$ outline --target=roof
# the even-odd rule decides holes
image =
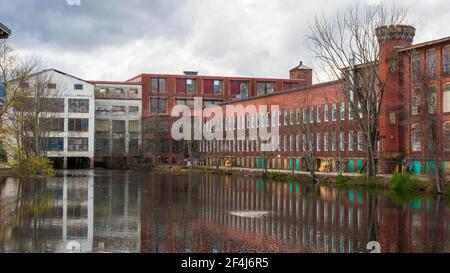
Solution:
[[[415,49],[425,47],[439,44],[443,43],[450,42],[450,36],[447,37],[430,41],[421,43],[404,48],[403,48],[397,51],[402,52],[409,51]]]
[[[125,81],[111,81],[93,80],[88,80],[89,83],[94,84],[99,84],[118,85],[140,85],[140,83],[129,82]]]
[[[274,78],[254,77],[232,76],[212,76],[196,75],[198,76],[179,74],[157,74],[143,73],[127,80],[126,81],[126,82],[130,82],[139,78],[147,76],[148,77],[175,77],[183,79],[195,79],[199,78],[204,79],[217,79],[222,80],[226,79],[247,80],[257,80],[274,81],[281,80],[289,82],[303,82],[306,80],[304,79],[300,79],[278,78]]]
[[[0,38],[6,38],[11,34],[11,30],[1,23],[0,24]]]
[[[331,85],[336,85],[341,83],[341,81],[339,80],[333,80],[335,81],[330,81],[316,84],[298,87],[291,89],[283,90],[268,94],[256,96],[249,97],[244,99],[228,101],[221,104],[219,105],[225,105],[234,104],[238,103],[262,98],[275,96],[285,94],[297,92],[309,89],[313,89]]]
[[[52,69],[54,68],[50,69],[46,69],[32,75],[31,76],[39,74],[50,71],[54,71],[54,72],[68,76],[78,80],[82,81],[86,83],[91,84],[90,82],[85,80],[72,75],[61,71],[56,69]]]
[[[302,60],[299,65],[290,70],[290,71],[297,70],[310,70],[313,69],[309,67],[304,65]]]

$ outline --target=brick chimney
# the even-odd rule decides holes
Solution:
[[[304,80],[305,81],[304,85],[312,85],[312,68],[309,67],[304,65],[302,60],[299,65],[290,70],[290,79],[300,80]]]

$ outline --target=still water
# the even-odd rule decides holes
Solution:
[[[158,174],[154,173],[97,170],[93,171],[68,171],[55,178],[44,181],[21,181],[13,179],[0,180],[0,252],[142,252],[146,253],[211,252],[367,252],[367,242],[376,241],[380,243],[382,252],[450,252],[450,207],[447,199],[422,195],[405,197],[393,196],[386,192],[372,192],[314,185],[304,182],[273,182],[255,178],[223,176],[210,174]]]

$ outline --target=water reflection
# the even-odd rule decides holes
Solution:
[[[93,172],[66,173],[63,177],[52,178],[47,181],[19,181],[12,179],[0,181],[0,252],[71,252],[67,247],[70,242],[80,242],[82,252],[277,252],[367,252],[366,248],[368,241],[380,241],[383,252],[450,252],[449,206],[442,197],[421,196],[400,200],[385,193],[373,193],[357,190],[340,190],[332,187],[312,185],[299,182],[274,182],[251,178],[197,174],[193,175],[178,175],[114,171],[97,171]]]

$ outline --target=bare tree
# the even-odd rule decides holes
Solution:
[[[442,159],[442,151],[439,146],[439,143],[443,143],[441,140],[441,131],[439,127],[442,125],[442,121],[440,117],[437,113],[437,93],[430,83],[430,82],[434,77],[433,73],[423,72],[419,69],[413,69],[413,78],[418,84],[418,88],[414,88],[412,91],[411,119],[409,124],[417,124],[418,128],[414,128],[414,133],[420,140],[420,150],[423,150],[424,155],[430,158],[433,165],[431,167],[435,177],[436,189],[438,193],[442,193],[446,185],[445,176],[443,172]],[[426,147],[422,149],[424,141]],[[411,54],[415,54],[414,50]]]
[[[308,39],[311,43],[311,48],[315,56],[320,62],[326,72],[333,78],[341,82],[341,92],[354,115],[359,128],[365,134],[367,153],[367,178],[376,176],[376,152],[379,135],[379,116],[386,84],[389,78],[391,71],[386,75],[381,75],[377,64],[379,57],[379,41],[375,31],[381,26],[403,24],[405,20],[405,12],[394,7],[389,10],[381,6],[370,6],[363,9],[359,7],[350,7],[343,12],[338,14],[333,18],[327,18],[323,16],[317,16],[311,24]],[[399,60],[391,60],[394,65]],[[351,72],[357,70],[357,74]]]

